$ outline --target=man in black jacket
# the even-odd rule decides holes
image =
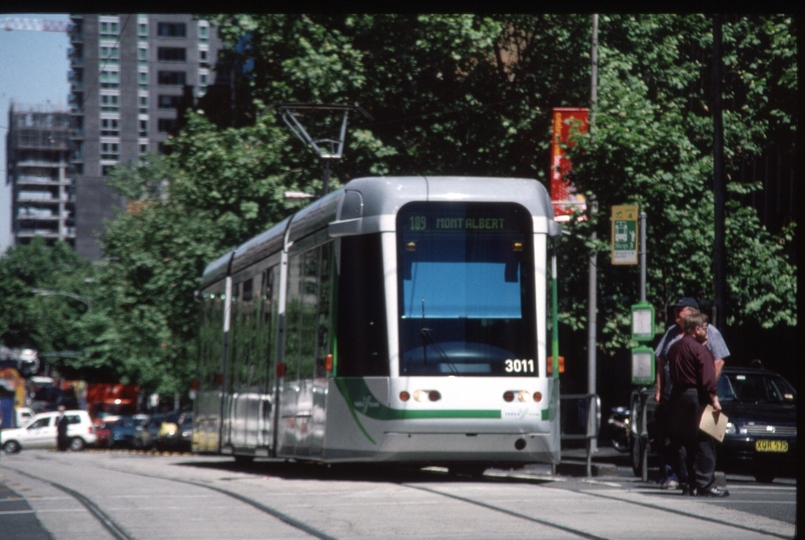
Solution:
[[[69,424],[69,420],[64,413],[65,408],[62,404],[58,409],[60,414],[57,418],[57,443],[59,451],[66,451],[69,446],[69,438],[67,433]]]
[[[670,378],[673,385],[669,406],[671,419],[673,450],[679,462],[677,471],[683,486],[683,494],[697,494],[701,496],[726,497],[730,493],[715,486],[715,446],[713,438],[699,429],[699,423],[706,405],[711,404],[715,412],[722,411],[718,399],[715,360],[709,349],[701,344],[707,340],[706,321],[704,315],[697,313],[686,316],[683,327],[684,336],[671,346],[668,352]],[[684,461],[680,448],[685,448]]]

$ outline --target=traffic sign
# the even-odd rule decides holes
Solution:
[[[613,265],[631,265],[638,264],[638,224],[639,208],[636,206],[612,206],[611,233],[611,259]]]

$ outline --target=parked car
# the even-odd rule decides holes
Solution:
[[[164,414],[156,414],[151,416],[145,424],[136,427],[133,442],[134,448],[147,449],[156,448],[160,427],[164,418]]]
[[[128,448],[133,447],[137,427],[143,425],[147,422],[148,417],[136,416],[138,417],[126,416],[120,417],[112,424],[111,429],[109,446],[112,448],[119,448],[123,447]]]
[[[797,448],[796,391],[790,383],[777,373],[761,369],[725,367],[718,381],[719,400],[728,419],[727,430],[723,443],[716,443],[717,457],[717,467],[722,470],[752,474],[759,482],[770,482],[777,476],[795,476]]]
[[[718,397],[724,413],[728,418],[727,431],[722,442],[716,442],[716,468],[726,472],[752,474],[759,482],[771,482],[777,476],[794,476],[796,469],[796,391],[788,381],[773,371],[752,368],[724,367],[718,381]],[[636,390],[633,394],[632,429],[630,436],[630,448],[634,474],[640,477],[642,464],[635,424],[637,395]],[[655,391],[653,387],[645,392],[650,396],[646,401],[649,453],[656,450],[654,438],[654,415],[656,407],[653,397]]]
[[[60,414],[59,412],[47,412],[36,415],[20,428],[3,430],[0,434],[0,444],[6,453],[15,453],[24,448],[57,448],[57,420]],[[97,437],[94,426],[87,412],[80,410],[69,410],[64,412],[69,421],[67,434],[70,440],[70,448],[75,451],[80,451],[87,445],[95,445]]]
[[[25,407],[19,407],[15,409],[16,419],[16,427],[21,427],[29,421],[33,417],[35,413],[31,408]]]
[[[190,451],[192,446],[192,439],[194,426],[193,417],[193,413],[185,413],[182,418],[179,425],[179,433],[180,437],[179,446],[182,451]]]
[[[110,442],[111,438],[111,428],[114,423],[114,421],[110,422],[102,422],[97,426],[96,431],[96,448],[104,448],[109,447]]]
[[[159,449],[164,450],[174,449],[178,446],[179,438],[180,440],[179,428],[181,413],[179,412],[172,412],[167,414],[163,420],[159,430],[157,445]]]

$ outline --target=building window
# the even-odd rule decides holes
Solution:
[[[119,35],[119,22],[101,22],[100,35],[100,40],[116,40]]]
[[[101,118],[101,136],[117,137],[120,135],[119,126],[119,120],[117,119]]]
[[[138,39],[141,40],[146,40],[148,37],[148,27],[147,23],[138,23]]]
[[[209,62],[208,57],[208,51],[206,50],[199,50],[199,62],[204,65],[208,65]]]
[[[117,47],[101,46],[101,61],[105,64],[110,65],[114,65],[118,64],[119,58],[119,48]]]
[[[162,133],[169,133],[175,131],[177,126],[177,120],[175,119],[162,118],[158,120],[158,131]]]
[[[146,96],[139,96],[138,99],[138,112],[141,114],[148,114],[148,97]]]
[[[115,95],[101,95],[101,112],[119,112],[119,96]]]
[[[167,95],[158,95],[158,107],[161,109],[177,109],[181,102],[183,96]]]
[[[147,154],[148,150],[148,144],[139,144],[139,155],[143,156]]]
[[[186,73],[182,71],[158,71],[158,84],[163,85],[186,85]]]
[[[148,49],[144,47],[140,47],[139,49],[138,47],[138,64],[141,65],[147,65],[148,61]]]
[[[158,25],[158,36],[163,37],[186,37],[186,27],[185,23],[160,22]]]
[[[138,72],[138,85],[139,89],[143,90],[147,90],[148,88],[148,73],[149,72],[146,71],[142,72]]]
[[[186,48],[168,47],[158,47],[158,61],[186,61]]]
[[[114,165],[106,165],[102,166],[102,175],[104,176],[108,176],[111,172],[114,167]]]
[[[141,137],[148,137],[148,121],[146,120],[139,120],[138,125],[138,136]]]
[[[119,143],[101,143],[101,160],[119,160]]]
[[[115,71],[101,71],[99,75],[101,88],[108,89],[115,89],[119,88],[119,72]]]

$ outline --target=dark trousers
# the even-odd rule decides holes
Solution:
[[[676,451],[673,447],[671,441],[671,421],[668,401],[661,400],[655,412],[655,442],[658,452],[660,481],[663,481],[676,474],[677,462]]]
[[[709,401],[709,397],[698,392],[696,388],[690,388],[678,391],[675,387],[669,403],[672,430],[671,432],[672,452],[676,459],[678,464],[676,468],[681,484],[694,488],[706,489],[711,487],[715,480],[715,446],[713,438],[699,429],[699,423],[705,406]]]

